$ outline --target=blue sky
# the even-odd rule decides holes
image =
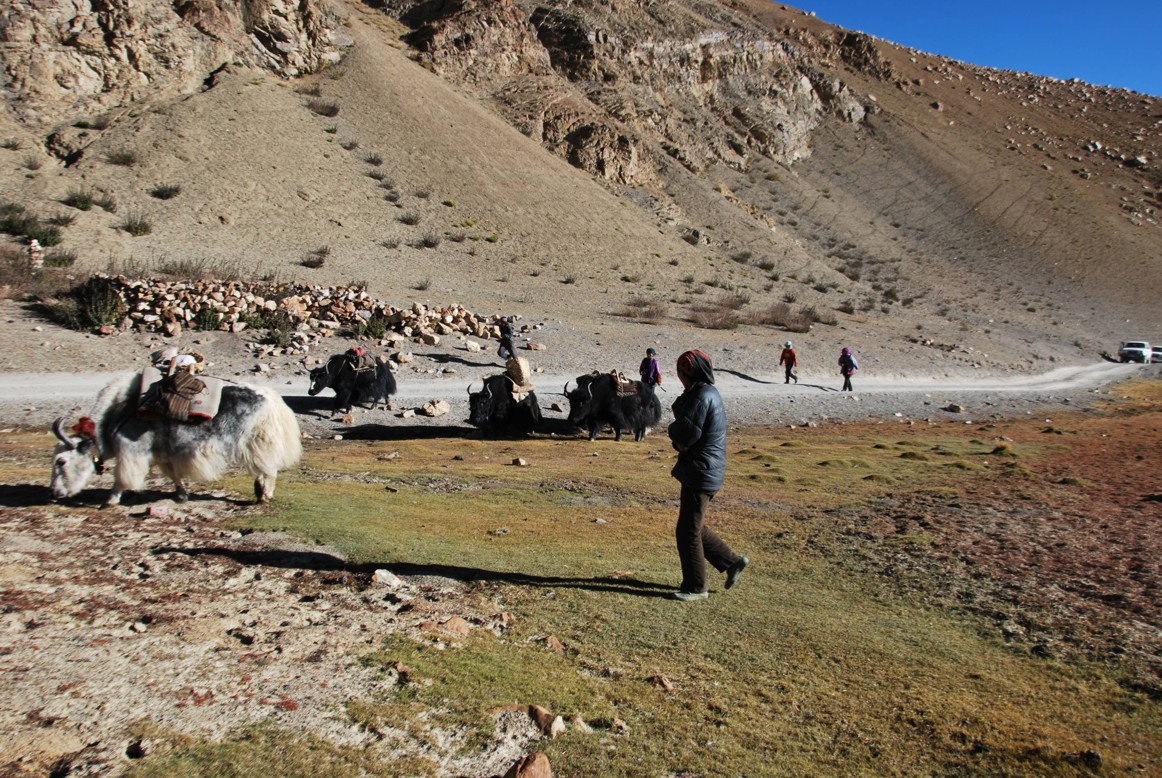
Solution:
[[[1064,79],[1077,78],[1090,83],[1124,88],[1162,97],[1162,60],[1157,53],[1162,47],[1156,32],[1162,24],[1162,0],[1113,1],[1050,0],[964,0],[960,2],[907,0],[792,0],[789,4],[805,11],[814,11],[819,18],[846,28],[859,30],[906,46],[984,66],[1034,73]]]

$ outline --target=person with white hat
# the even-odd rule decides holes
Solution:
[[[793,379],[797,385],[797,375],[794,370],[798,363],[796,353],[793,348],[792,341],[786,341],[780,357],[779,364],[784,366],[785,372],[785,383],[789,384]]]

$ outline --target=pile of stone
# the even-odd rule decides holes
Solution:
[[[416,302],[407,308],[398,308],[373,298],[363,286],[326,286],[213,280],[170,281],[103,276],[126,305],[126,315],[121,327],[176,336],[186,328],[240,332],[249,327],[268,327],[272,316],[283,312],[299,338],[346,329],[359,329],[362,325],[381,324],[384,334],[393,333],[431,345],[438,345],[441,337],[460,335],[484,339],[499,337],[499,315],[479,316],[459,305],[432,307]]]

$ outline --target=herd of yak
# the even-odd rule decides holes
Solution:
[[[267,388],[237,382],[223,385],[216,415],[208,421],[189,423],[140,414],[141,372],[115,380],[100,391],[89,415],[67,430],[63,418],[57,419],[52,428],[60,442],[55,449],[50,488],[54,499],[68,499],[80,494],[108,460],[114,462],[114,484],[106,503],[117,505],[125,491],[142,491],[151,468],[155,466],[174,482],[176,500],[189,499],[186,481],[216,481],[228,467],[245,467],[254,477],[255,499],[263,503],[273,497],[278,472],[299,463],[302,452],[301,436],[296,416],[277,393]],[[617,374],[595,372],[577,377],[575,388],[564,387],[570,406],[569,425],[587,431],[591,441],[605,428],[611,426],[618,441],[626,430],[639,442],[662,417],[661,405],[652,387],[639,381],[623,382]],[[469,423],[490,434],[505,436],[527,435],[540,429],[543,421],[535,392],[518,385],[508,373],[487,377],[480,392],[469,391]],[[361,368],[344,354],[338,354],[311,372],[309,394],[313,397],[327,387],[335,391],[334,411],[349,412],[354,403],[387,404],[397,385],[389,365],[380,358]]]

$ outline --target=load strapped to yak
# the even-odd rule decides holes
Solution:
[[[370,353],[364,348],[360,346],[355,346],[345,351],[345,356],[352,368],[357,374],[369,371],[373,371],[377,369],[377,364],[375,356]]]
[[[181,355],[176,348],[171,347],[151,353],[151,365],[141,371],[141,394],[138,404],[138,415],[147,418],[155,418],[187,423],[199,423],[213,419],[217,413],[221,398],[222,380],[208,377],[194,377],[205,369],[205,358],[196,352]]]
[[[522,357],[514,357],[507,360],[505,364],[505,376],[512,385],[511,392],[513,400],[517,402],[522,401],[536,389],[531,382],[532,372],[528,360]]]

